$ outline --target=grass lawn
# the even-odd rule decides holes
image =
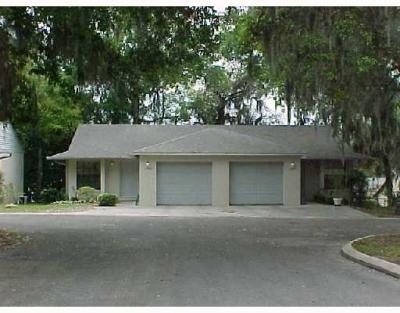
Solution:
[[[399,264],[400,266],[400,234],[395,234],[391,235],[381,235],[367,238],[353,243],[353,247],[357,250],[368,255],[381,258],[387,261]]]
[[[28,212],[67,212],[82,211],[87,210],[93,208],[93,204],[81,203],[76,203],[70,204],[72,203],[60,204],[39,204],[35,203],[33,204],[21,204],[14,207],[7,208],[3,205],[0,205],[0,213]]]
[[[365,213],[367,213],[377,217],[395,217],[400,218],[400,216],[399,214],[395,214],[394,209],[394,208],[383,207],[365,208],[355,207],[355,209],[357,209]]]
[[[29,238],[22,234],[5,230],[4,229],[0,229],[0,248],[5,247],[11,247],[15,245],[19,244],[27,240]]]

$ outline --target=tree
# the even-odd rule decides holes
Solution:
[[[110,110],[110,120],[118,122],[130,120],[134,123],[140,123],[143,103],[147,94],[159,89],[172,86],[176,83],[195,78],[204,66],[205,57],[211,54],[218,43],[218,34],[219,18],[211,7],[174,7],[164,8],[150,7],[120,8],[108,7],[94,8],[66,7],[62,8],[46,7],[30,7],[28,8],[2,8],[0,12],[0,39],[2,63],[0,68],[1,90],[1,102],[5,104],[1,113],[1,119],[10,118],[12,99],[12,91],[18,83],[14,82],[18,72],[28,60],[33,61],[35,72],[57,82],[64,71],[69,71],[74,79],[79,92],[89,92],[105,103],[103,110]],[[129,105],[129,112],[122,112],[119,106],[122,102],[124,107]]]
[[[34,57],[37,37],[35,31],[35,24],[33,20],[29,9],[22,7],[14,8],[0,7],[0,121],[5,121],[10,120],[12,107],[14,102],[13,95],[14,89],[21,82],[20,73],[28,61]]]
[[[210,124],[224,124],[228,122],[232,124],[251,124],[258,121],[252,116],[253,111],[261,111],[262,103],[261,98],[269,91],[268,69],[265,65],[265,59],[260,52],[259,44],[247,37],[249,22],[244,10],[233,7],[229,7],[221,18],[220,35],[220,46],[207,63],[209,64],[204,70],[200,84],[203,88],[191,90],[189,97],[194,114],[204,123]],[[255,103],[253,109],[251,103]]]
[[[63,173],[64,169],[61,165],[46,161],[46,156],[54,154],[67,149],[76,128],[82,120],[81,108],[82,104],[76,99],[71,98],[60,86],[49,83],[45,77],[31,73],[28,69],[23,73],[23,77],[24,84],[19,84],[15,90],[15,104],[12,109],[13,122],[25,148],[25,184],[33,190],[40,191],[44,185],[59,188],[63,187]],[[68,80],[68,77],[63,77],[61,81]]]
[[[62,45],[50,47],[50,51],[59,51],[63,57],[64,62],[74,62],[77,66],[77,81],[83,90],[88,89],[97,96],[102,107],[103,117],[108,115],[112,122],[124,122],[141,123],[146,110],[143,103],[148,95],[170,87],[177,83],[196,77],[198,72],[202,67],[203,57],[208,55],[216,44],[218,38],[215,32],[218,27],[218,19],[211,8],[203,7],[155,8],[105,8],[99,12],[90,8],[76,8],[66,26],[49,22],[50,36],[54,37],[54,42],[65,37],[65,32],[75,29],[77,15],[82,17],[81,27],[71,34],[71,41],[77,46],[71,50]],[[106,23],[100,28],[99,19],[113,21],[110,25]],[[57,11],[53,18],[55,22],[61,12]],[[82,39],[81,31],[87,36]],[[88,40],[95,46],[88,45]],[[100,55],[97,51],[104,51]],[[95,121],[97,117],[91,116]],[[93,52],[95,57],[93,61]]]
[[[399,30],[400,12],[398,8],[281,8],[255,8],[249,11],[253,23],[250,34],[262,44],[274,79],[282,84],[282,92],[299,110],[316,112],[317,122],[333,125],[335,134],[345,142],[352,144],[356,150],[380,159],[384,167],[389,199],[392,200],[392,184],[393,172],[399,160],[399,77],[400,41]]]
[[[141,123],[144,117],[157,107],[146,105],[146,97],[160,94],[178,84],[196,79],[204,66],[206,58],[211,55],[218,43],[219,18],[213,9],[207,7],[132,8],[102,7],[98,8],[62,7],[28,7],[24,8],[0,8],[0,120],[11,120],[22,138],[28,156],[25,165],[27,176],[24,182],[39,189],[43,186],[55,184],[63,174],[58,164],[44,162],[45,156],[66,150],[73,134],[73,130],[79,122],[110,123]],[[56,170],[50,171],[52,165]]]

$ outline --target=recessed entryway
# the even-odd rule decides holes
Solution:
[[[120,199],[125,200],[131,200],[136,198],[138,194],[139,185],[138,176],[138,159],[128,159],[126,160],[121,160],[120,165]]]

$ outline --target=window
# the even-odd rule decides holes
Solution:
[[[77,188],[79,188],[85,186],[89,186],[96,189],[100,189],[100,162],[98,161],[78,161],[77,164]]]

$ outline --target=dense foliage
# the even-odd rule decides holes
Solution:
[[[44,157],[67,149],[75,129],[79,123],[142,123],[144,115],[155,108],[145,105],[146,97],[159,94],[178,83],[188,83],[195,80],[201,73],[206,60],[210,59],[218,41],[217,28],[220,20],[212,8],[205,7],[133,8],[24,7],[12,8],[0,7],[0,120],[12,122],[23,142],[26,154],[25,167],[25,185],[38,193],[44,186],[60,188],[63,184],[63,166],[54,162],[47,162]]]
[[[363,171],[359,170],[353,170],[349,175],[347,183],[351,193],[351,198],[350,199],[352,203],[356,205],[361,206],[363,202],[367,199],[367,190],[368,184],[366,175]]]
[[[38,201],[39,203],[43,203],[47,204],[52,203],[58,201],[65,200],[65,194],[61,188],[61,190],[54,188],[45,188],[41,190]]]
[[[392,182],[394,171],[399,164],[400,107],[400,9],[395,7],[360,7],[332,8],[324,7],[306,8],[276,8],[254,8],[249,11],[249,18],[252,22],[251,33],[258,42],[262,43],[274,80],[281,84],[279,88],[291,106],[295,106],[300,120],[304,120],[304,116],[310,113],[315,114],[315,122],[332,125],[337,136],[354,147],[358,151],[368,154],[379,159],[383,166],[388,195],[392,196]]]
[[[64,184],[64,169],[62,164],[46,161],[45,157],[67,149],[78,123],[160,123],[247,124],[277,123],[276,117],[267,112],[266,95],[274,94],[276,105],[286,107],[287,123],[307,124],[311,123],[332,125],[338,137],[359,151],[378,158],[378,166],[387,178],[386,187],[388,195],[392,195],[392,180],[399,166],[400,118],[399,105],[400,9],[393,7],[280,7],[228,8],[222,13],[207,7],[0,7],[0,120],[13,122],[26,150],[25,171],[25,185],[38,193],[43,188],[61,188]]]

